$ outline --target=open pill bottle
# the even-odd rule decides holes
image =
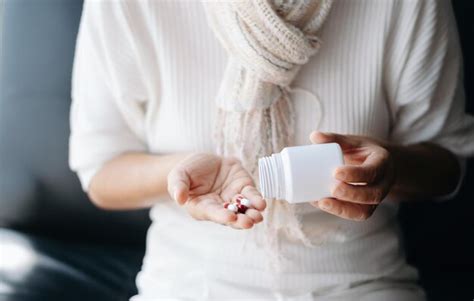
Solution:
[[[276,153],[266,157],[260,158],[258,162],[259,170],[259,174],[260,190],[265,199],[273,198],[285,200],[290,203],[300,203],[318,200],[331,196],[331,188],[339,182],[333,176],[334,170],[338,167],[344,165],[343,154],[340,146],[336,143],[328,143],[326,144],[317,144],[284,148],[280,153]]]

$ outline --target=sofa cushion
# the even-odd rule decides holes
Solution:
[[[83,0],[2,0],[0,75],[0,226],[66,239],[104,241],[112,243],[143,244],[147,227],[149,223],[148,212],[144,210],[131,212],[107,212],[94,207],[82,191],[77,177],[69,170],[67,159],[68,153],[70,86],[76,35],[78,30]]]

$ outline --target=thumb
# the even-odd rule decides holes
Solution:
[[[184,170],[180,169],[173,169],[168,176],[168,191],[170,195],[178,204],[183,205],[187,201],[189,194],[190,181],[188,176]]]
[[[315,144],[332,143],[338,143],[341,147],[343,150],[348,149],[359,146],[361,145],[361,141],[353,136],[343,135],[332,133],[326,133],[315,131],[311,133],[310,137],[310,141]]]

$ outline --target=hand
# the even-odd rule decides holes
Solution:
[[[191,216],[197,220],[206,220],[229,226],[238,229],[247,229],[263,220],[261,212],[265,209],[266,203],[256,188],[251,177],[245,170],[237,159],[229,158],[224,158],[210,154],[194,154],[189,156],[172,169],[168,176],[168,191],[173,198],[181,205],[185,207]],[[250,200],[253,208],[249,208],[244,214],[231,212],[223,207],[223,202],[228,202],[235,198],[238,194],[242,194],[246,198]]]
[[[345,165],[336,169],[334,174],[335,178],[341,181],[332,191],[332,198],[328,198],[313,202],[313,206],[319,207],[322,210],[343,218],[353,220],[365,220],[369,218],[380,203],[389,192],[395,180],[395,172],[393,159],[389,151],[381,145],[383,144],[371,138],[361,136],[341,135],[329,133],[313,132],[309,138],[314,144],[337,142],[341,147],[344,155]]]

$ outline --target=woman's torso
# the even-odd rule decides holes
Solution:
[[[148,234],[146,257],[137,281],[142,298],[180,296],[196,299],[209,297],[232,296],[233,289],[243,296],[271,296],[270,291],[279,291],[284,295],[305,296],[321,294],[337,294],[352,287],[392,286],[393,282],[414,281],[417,273],[405,264],[400,245],[396,223],[397,206],[389,201],[385,202],[366,223],[346,221],[323,212],[307,204],[297,205],[297,210],[304,232],[314,245],[307,246],[283,233],[278,234],[282,263],[278,270],[267,270],[271,265],[269,254],[261,244],[265,232],[261,224],[249,231],[238,231],[214,224],[194,221],[171,200],[163,199],[150,211],[153,222]],[[168,153],[184,151],[212,152],[214,148],[212,135],[216,109],[214,101],[228,57],[207,25],[204,11],[199,1],[148,1],[143,9],[147,14],[145,25],[152,38],[146,46],[139,49],[148,91],[146,106],[146,138],[149,149],[155,153]],[[369,136],[384,139],[388,137],[391,125],[389,108],[384,92],[384,52],[390,9],[378,1],[336,1],[320,35],[323,42],[322,48],[301,71],[292,86],[292,97],[296,114],[296,144],[309,144],[308,135],[313,130],[317,130]]]

